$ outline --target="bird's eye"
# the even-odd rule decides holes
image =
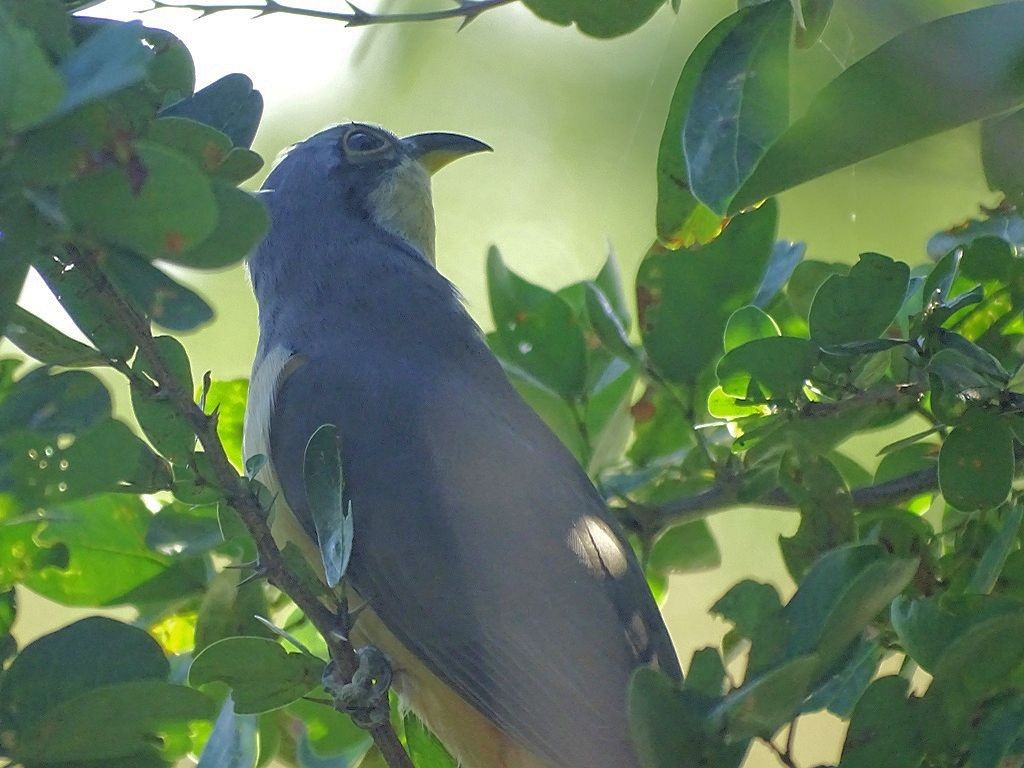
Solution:
[[[344,146],[346,151],[356,153],[366,153],[378,151],[384,147],[385,143],[384,139],[380,136],[364,130],[356,129],[347,134],[344,139]]]

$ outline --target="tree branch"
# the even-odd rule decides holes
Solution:
[[[91,282],[98,299],[129,336],[150,365],[150,370],[161,391],[193,429],[210,463],[216,483],[225,494],[227,502],[237,513],[254,539],[259,556],[259,566],[271,583],[293,600],[325,639],[332,659],[348,680],[358,667],[354,649],[342,633],[342,618],[333,612],[289,570],[268,526],[265,512],[246,480],[239,475],[227,457],[216,431],[216,417],[208,415],[195,403],[193,393],[182,389],[158,351],[148,323],[121,295],[111,284],[95,254],[80,253],[74,260],[75,265]],[[386,723],[369,730],[373,740],[390,768],[414,768],[390,724]]]
[[[461,29],[485,11],[519,1],[515,0],[455,0],[457,7],[431,11],[383,14],[368,12],[349,2],[350,11],[326,11],[282,4],[276,0],[265,0],[257,4],[231,2],[213,5],[202,3],[176,3],[163,0],[150,0],[153,4],[153,10],[167,8],[187,9],[200,12],[202,16],[233,10],[247,10],[256,11],[256,17],[277,13],[281,13],[342,22],[347,26],[352,27],[411,22],[424,22],[455,18],[462,19]]]

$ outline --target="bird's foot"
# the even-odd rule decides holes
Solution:
[[[354,722],[361,727],[371,729],[386,722],[389,717],[389,704],[388,693],[392,680],[392,669],[386,656],[373,646],[366,646],[355,650],[359,665],[350,682],[343,679],[334,660],[328,664],[323,675],[323,686],[334,699],[336,708],[350,715]]]

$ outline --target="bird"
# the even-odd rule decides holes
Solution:
[[[275,497],[274,538],[299,543],[312,561],[319,555],[303,478],[304,450],[312,434],[325,423],[336,426],[354,534],[345,587],[365,605],[349,635],[355,647],[371,645],[387,657],[400,703],[419,717],[464,768],[636,768],[639,764],[628,733],[627,699],[630,676],[638,667],[656,668],[677,681],[682,677],[672,642],[636,556],[594,485],[569,451],[515,391],[456,289],[435,267],[435,227],[430,176],[456,158],[491,149],[481,141],[455,133],[423,133],[401,138],[370,123],[346,123],[323,130],[286,151],[261,187],[270,220],[269,233],[246,262],[258,307],[259,334],[244,428],[244,453],[267,459],[257,475]]]

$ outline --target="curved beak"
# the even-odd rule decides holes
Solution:
[[[490,146],[476,139],[460,134],[436,132],[418,134],[406,137],[400,140],[407,153],[421,164],[431,175],[453,161],[467,155],[485,151],[493,151]]]

